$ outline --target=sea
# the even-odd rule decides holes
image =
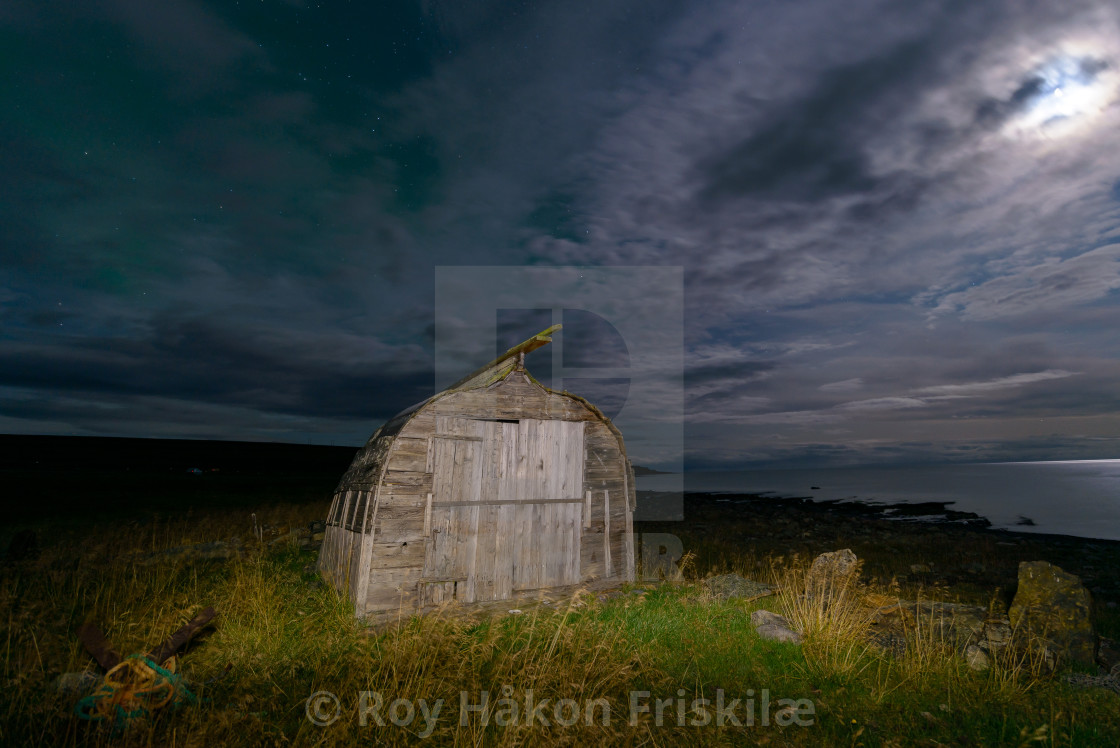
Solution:
[[[791,497],[871,503],[898,503],[947,502],[950,509],[976,513],[988,519],[995,528],[1120,541],[1120,460],[1081,460],[1077,461],[1023,462],[856,467],[819,469],[686,472],[683,476],[683,489],[688,492],[761,494],[777,499]],[[636,489],[648,491],[681,491],[682,474],[639,475]]]

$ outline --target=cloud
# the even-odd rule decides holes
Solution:
[[[1048,370],[1040,372],[1023,373],[980,382],[932,386],[916,389],[904,394],[845,401],[817,409],[782,410],[766,413],[756,412],[773,404],[773,399],[768,397],[747,397],[741,394],[736,398],[734,392],[716,392],[717,397],[706,396],[697,400],[710,402],[708,411],[700,409],[691,410],[690,415],[698,421],[717,422],[725,421],[747,424],[778,424],[797,425],[830,424],[846,419],[876,417],[896,411],[909,411],[944,406],[960,409],[959,400],[982,397],[1003,390],[1015,389],[1030,384],[1067,378],[1077,373],[1061,370]],[[863,387],[862,379],[857,378],[818,387],[819,391],[844,393]],[[712,400],[725,400],[730,403],[740,402],[746,406],[719,409]]]
[[[744,416],[734,419],[739,423],[755,425],[794,425],[798,426],[828,424],[841,420],[842,415],[836,412],[807,410],[809,411],[786,411]]]
[[[1070,306],[1083,305],[1101,299],[1120,287],[1120,244],[1110,244],[1065,259],[1051,258],[1039,265],[1029,265],[962,291],[946,294],[931,312],[933,316],[956,312],[966,319],[986,320],[1026,315],[1047,314]]]
[[[879,411],[905,409],[917,407],[923,407],[928,404],[926,400],[910,397],[885,397],[842,403],[836,406],[835,410],[860,412],[865,411]]]
[[[825,392],[846,392],[860,389],[863,385],[863,379],[860,377],[853,378],[840,381],[827,383],[819,386],[818,389]]]
[[[919,389],[915,392],[932,395],[972,396],[981,393],[1020,386],[1031,383],[1074,376],[1078,373],[1057,369],[1038,372],[1019,374],[981,382],[932,386]]]
[[[992,454],[959,434],[980,431],[1001,445],[1039,418],[1114,417],[1119,234],[1120,106],[1100,106],[1073,129],[1026,126],[1049,94],[1046,73],[1060,60],[1073,60],[1072,75],[1114,95],[1120,48],[1116,8],[1087,0],[1061,4],[915,2],[890,8],[875,0],[755,3],[605,2],[592,13],[572,5],[426,2],[406,20],[379,4],[341,10],[280,5],[265,13],[173,0],[153,10],[133,0],[91,5],[7,3],[0,18],[26,40],[9,115],[0,125],[0,242],[6,247],[0,380],[23,393],[17,423],[66,423],[100,429],[155,428],[161,418],[199,434],[190,406],[241,433],[272,432],[288,419],[301,431],[383,417],[421,397],[431,382],[432,269],[442,265],[680,265],[686,282],[686,419],[700,446],[727,457],[838,460]],[[608,334],[571,327],[569,364],[629,360]],[[516,321],[501,320],[503,335],[520,335]],[[344,49],[337,30],[361,30]],[[677,360],[660,374],[681,378]]]

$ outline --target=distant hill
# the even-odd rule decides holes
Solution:
[[[359,448],[260,442],[67,436],[0,435],[0,469],[85,470],[185,470],[194,467],[207,471],[257,472],[271,470],[294,472],[344,471]]]
[[[322,502],[324,515],[333,490],[359,448],[280,443],[61,436],[0,435],[0,484],[4,485],[0,521],[42,518],[62,514],[78,520],[89,515],[131,515],[199,507],[252,508],[281,502]]]
[[[671,473],[637,465],[632,465],[636,477],[641,476],[665,474],[671,474]]]
[[[195,507],[247,508],[282,502],[322,502],[324,514],[336,485],[360,447],[338,447],[284,443],[65,436],[0,435],[0,483],[5,487],[0,505],[0,521],[40,518],[63,512],[78,520],[89,515],[153,513]],[[656,475],[663,471],[634,465],[635,475]]]

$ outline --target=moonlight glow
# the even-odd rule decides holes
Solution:
[[[1029,82],[1014,94],[1025,106],[1022,115],[1008,123],[1017,133],[1034,132],[1050,136],[1071,134],[1077,127],[1088,123],[1107,106],[1110,89],[1104,78],[1105,65],[1090,59],[1079,59],[1064,57],[1055,60],[1038,70]]]
[[[644,267],[680,267],[685,279],[684,350],[671,361],[628,339],[632,366],[685,386],[685,455],[630,455],[650,468],[726,469],[1120,457],[1120,105],[1120,0],[1078,0],[904,3],[887,13],[881,0],[794,2],[607,0],[601,3],[404,0],[359,3],[196,0],[74,2],[0,1],[0,432],[364,445],[372,427],[434,394],[436,269],[462,266],[634,268],[627,299],[658,298],[636,280]],[[621,408],[627,380],[586,368],[620,353],[611,329],[568,323],[558,368],[589,401]],[[479,364],[552,324],[552,292],[537,305],[495,312],[496,339]],[[610,287],[603,303],[623,314],[622,287]]]

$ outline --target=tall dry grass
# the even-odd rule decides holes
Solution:
[[[834,577],[812,574],[808,565],[795,558],[784,569],[776,570],[774,576],[778,589],[778,608],[802,636],[805,667],[811,676],[839,679],[852,679],[861,675],[874,662],[874,653],[867,636],[873,613],[864,602],[865,588],[859,583],[860,563],[843,575]]]
[[[818,588],[800,558],[721,560],[721,568],[778,583],[779,596],[746,604],[709,595],[696,583],[664,583],[642,595],[627,594],[606,602],[584,594],[554,606],[525,607],[525,614],[472,619],[456,615],[402,616],[386,628],[371,630],[352,617],[350,605],[309,571],[314,555],[267,540],[317,517],[314,507],[257,511],[258,523],[274,530],[262,540],[253,534],[249,511],[161,517],[120,527],[56,534],[33,562],[0,571],[0,676],[0,745],[95,745],[204,746],[411,744],[491,746],[538,745],[734,745],[767,741],[775,745],[952,743],[958,735],[973,735],[982,744],[1018,744],[1044,734],[1052,745],[1090,745],[1120,734],[1120,720],[1086,710],[1104,702],[1082,694],[1072,696],[1036,674],[1029,661],[996,659],[988,673],[969,672],[933,614],[905,622],[906,652],[888,656],[866,640],[873,606],[863,604],[870,592],[854,573],[844,584]],[[203,701],[196,707],[164,712],[120,736],[70,716],[76,697],[54,689],[55,676],[91,666],[73,634],[80,622],[93,621],[126,653],[149,650],[206,604],[219,609],[219,621],[180,658],[181,672]],[[626,700],[629,691],[650,691],[655,697],[712,698],[718,688],[736,697],[764,686],[779,696],[811,697],[820,717],[813,729],[689,728],[655,725],[649,713],[629,724]],[[750,612],[760,605],[776,607],[806,636],[801,648],[761,642],[750,625]],[[235,559],[151,561],[162,549],[237,536],[245,552]],[[391,723],[389,707],[398,698],[444,704],[431,729],[419,713],[409,726]],[[313,724],[306,715],[307,698],[320,690],[338,695],[340,718],[326,727]],[[578,720],[558,724],[554,707],[565,698],[581,707]],[[368,712],[362,725],[362,694],[381,697],[381,724]],[[460,721],[460,698],[479,706],[485,691],[488,706]],[[526,715],[528,694],[535,702],[548,698],[543,720]],[[606,725],[595,708],[588,725],[585,706],[601,703],[610,710]]]

